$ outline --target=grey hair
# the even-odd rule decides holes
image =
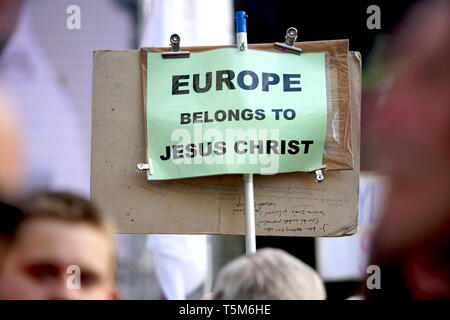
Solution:
[[[323,282],[317,273],[311,267],[284,251],[279,249],[265,248],[258,251],[254,254],[239,257],[226,265],[219,274],[211,298],[217,300],[321,300],[326,299],[326,292]]]

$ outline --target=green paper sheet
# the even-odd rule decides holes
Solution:
[[[190,58],[163,59],[161,53],[149,52],[147,58],[147,157],[152,168],[147,175],[148,180],[172,179],[223,174],[242,174],[246,173],[269,174],[298,171],[307,171],[322,165],[327,119],[325,53],[306,53],[299,55],[253,50],[239,51],[233,47],[190,54]]]

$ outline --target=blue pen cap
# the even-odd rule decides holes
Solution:
[[[248,17],[245,11],[237,11],[236,14],[235,18],[236,20],[236,32],[239,33],[243,32],[247,32],[246,27],[246,18]]]

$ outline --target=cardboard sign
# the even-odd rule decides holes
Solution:
[[[215,234],[245,234],[245,226],[242,175],[225,175],[184,179],[149,181],[145,178],[145,174],[136,170],[136,164],[146,160],[144,103],[146,99],[142,85],[147,73],[141,74],[144,51],[132,50],[119,51],[111,50],[94,51],[93,74],[92,153],[91,196],[100,209],[113,215],[117,223],[117,233]],[[319,184],[315,180],[314,174],[302,172],[272,175],[254,175],[256,234],[260,235],[320,237],[325,236],[342,236],[355,234],[358,220],[359,154],[359,128],[361,73],[360,56],[356,53],[349,53],[347,40],[296,43],[306,53],[327,52],[327,75],[330,85],[327,89],[328,113],[324,160],[327,165],[324,182]],[[276,52],[272,44],[249,45],[249,48]],[[192,52],[211,51],[211,47],[193,48],[184,48]],[[167,51],[169,48],[151,48],[153,52]],[[348,169],[329,172],[328,168]]]
[[[327,122],[327,99],[325,53],[306,53],[299,56],[280,52],[269,52],[249,49],[241,52],[235,48],[225,48],[191,54],[189,58],[177,59],[163,59],[161,53],[147,52],[147,147],[149,163],[153,166],[148,175],[149,180],[171,179],[221,174],[251,173],[272,174],[297,171],[308,171],[322,165]]]

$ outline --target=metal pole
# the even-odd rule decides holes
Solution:
[[[243,178],[244,182],[245,215],[246,247],[246,253],[249,254],[256,252],[255,218],[254,199],[253,174],[244,174]],[[247,49],[247,39],[246,20],[247,16],[245,11],[238,11],[235,16],[236,22],[236,32],[237,46],[239,50],[243,51]]]
[[[245,239],[246,245],[246,254],[250,254],[256,252],[256,245],[255,222],[254,197],[253,178],[253,174],[244,174],[244,186],[245,208],[245,221],[246,235]]]

